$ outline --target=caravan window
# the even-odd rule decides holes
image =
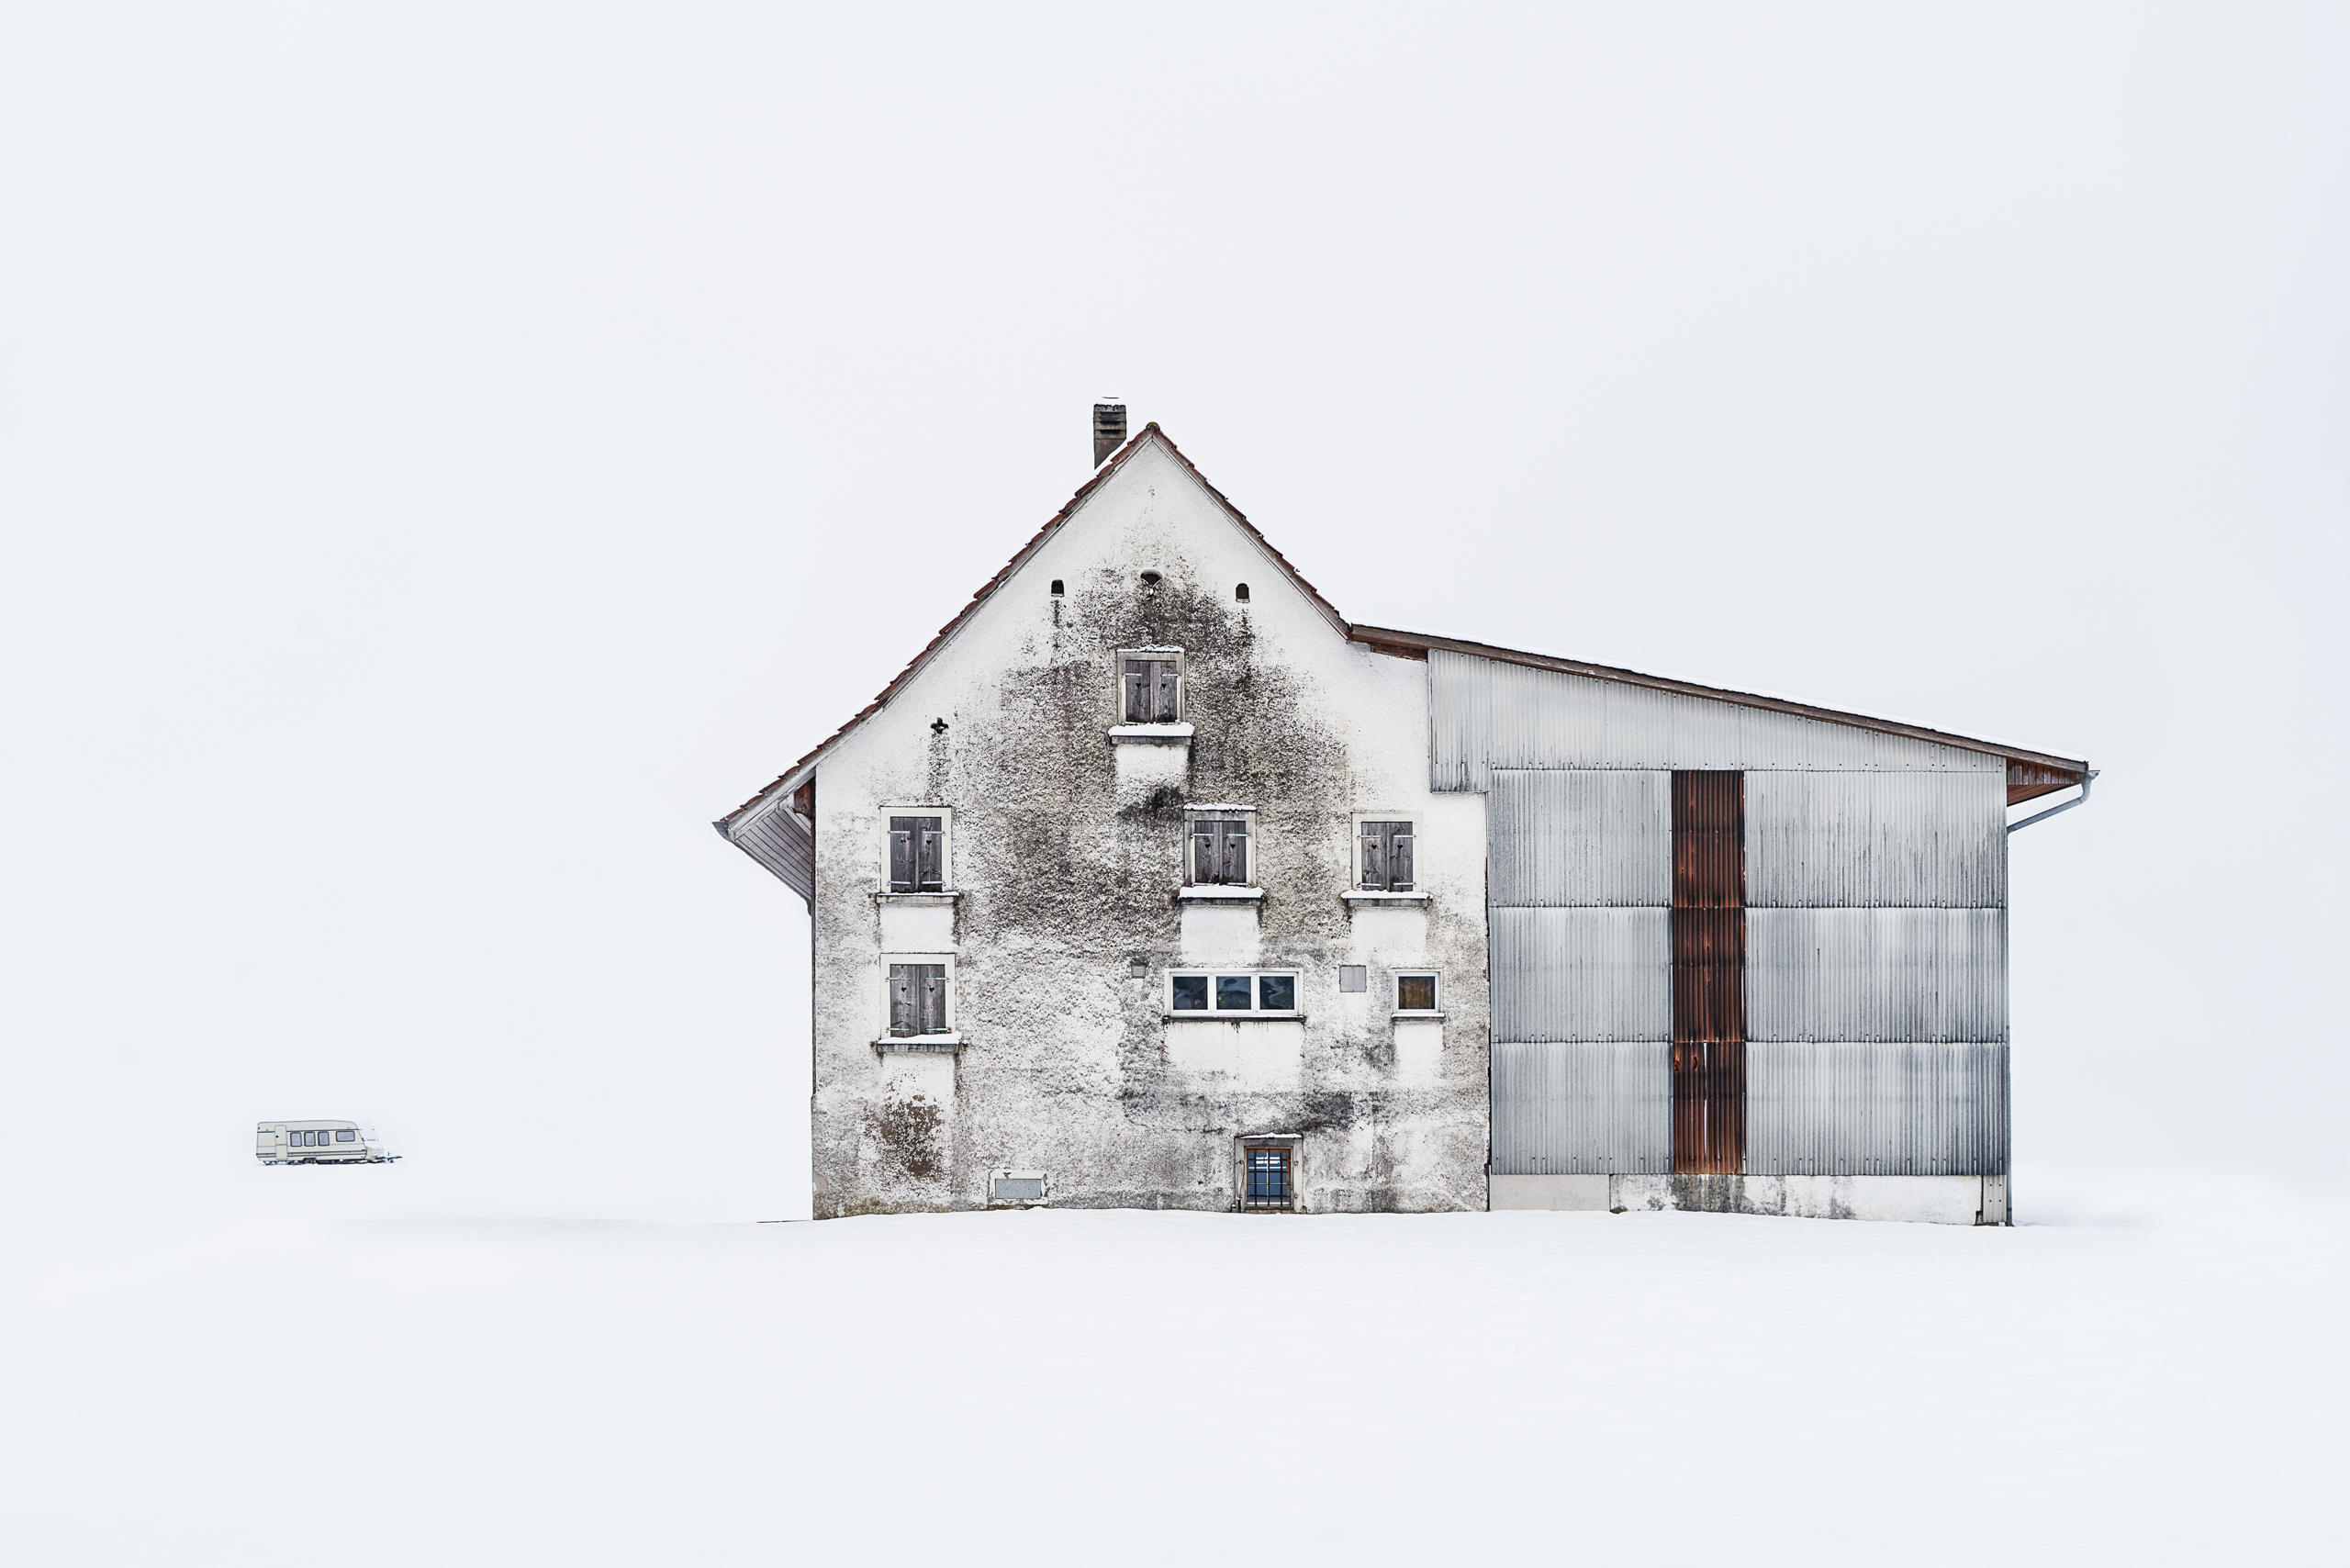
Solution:
[[[338,1129],[335,1133],[335,1142],[348,1142],[354,1141],[356,1137],[356,1131],[350,1129]]]

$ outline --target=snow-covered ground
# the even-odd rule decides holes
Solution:
[[[84,1219],[20,1232],[6,1261],[0,1551],[12,1563],[1174,1562],[1225,1558],[1322,1562],[2288,1563],[2344,1561],[2344,1329],[2350,1217],[2335,1201],[2249,1182],[2199,1194],[2185,1182],[2023,1172],[2023,1227],[1986,1230],[1680,1215],[1533,1215],[1293,1218],[1063,1212],[718,1226],[400,1219],[398,1170],[253,1171],[249,1203],[200,1223]]]

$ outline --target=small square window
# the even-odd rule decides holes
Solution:
[[[1205,1011],[1208,1007],[1208,977],[1204,975],[1177,975],[1172,978],[1172,1008],[1176,1011]]]
[[[1367,991],[1367,967],[1360,965],[1346,965],[1338,968],[1338,988],[1341,992],[1360,993]]]
[[[1295,1011],[1295,979],[1289,975],[1266,975],[1259,977],[1259,1009],[1270,1012]]]
[[[943,963],[895,963],[888,968],[889,1034],[893,1036],[912,1036],[949,1032],[946,969]]]
[[[1365,821],[1360,825],[1360,887],[1366,890],[1413,891],[1415,824],[1409,820]]]
[[[1181,655],[1174,651],[1153,649],[1121,655],[1123,718],[1128,723],[1175,722],[1181,718]]]
[[[888,884],[890,891],[901,893],[943,891],[945,887],[946,826],[944,814],[891,814],[888,820]]]
[[[1433,974],[1402,974],[1397,977],[1397,1010],[1401,1012],[1435,1012],[1438,1005],[1437,976]]]
[[[1253,977],[1248,975],[1221,975],[1216,977],[1216,1006],[1218,1011],[1249,1011],[1252,1007]]]

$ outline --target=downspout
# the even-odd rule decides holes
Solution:
[[[2087,803],[2089,798],[2091,784],[2099,770],[2090,769],[2085,772],[2080,786],[2081,792],[2076,799],[2041,812],[2020,821],[2007,825],[2006,832],[2011,834],[2023,828]]]

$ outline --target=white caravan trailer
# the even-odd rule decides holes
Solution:
[[[257,1123],[257,1157],[263,1164],[386,1162],[399,1157],[387,1153],[372,1127],[348,1121],[320,1119]]]

